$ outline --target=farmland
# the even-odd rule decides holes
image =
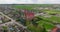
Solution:
[[[15,21],[23,25],[23,26],[26,26],[29,31],[31,31],[31,32],[49,32],[49,31],[52,31],[52,30],[54,27],[57,27],[56,25],[58,24],[58,25],[60,25],[60,5],[59,4],[13,4],[13,5],[11,5],[11,7],[9,5],[7,7],[4,7],[4,8],[3,7],[2,8],[0,8],[1,12],[3,12],[4,14],[17,21]],[[2,9],[3,8],[3,9]]]

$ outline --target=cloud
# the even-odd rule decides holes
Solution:
[[[6,4],[10,3],[11,4],[17,2],[14,0],[0,0],[0,4]]]
[[[39,4],[60,4],[60,0],[0,0],[0,4],[36,4],[34,3]]]
[[[60,2],[60,0],[38,0],[38,3],[45,4],[59,4]]]

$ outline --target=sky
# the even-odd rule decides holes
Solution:
[[[60,4],[60,0],[0,0],[0,4]]]

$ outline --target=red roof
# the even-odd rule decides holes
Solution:
[[[34,17],[34,13],[32,12],[25,11],[24,14],[25,12],[25,18],[30,20]]]
[[[52,29],[52,32],[56,32],[60,30],[60,28],[58,28],[56,27]]]

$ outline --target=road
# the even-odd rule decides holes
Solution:
[[[3,26],[7,24],[10,24],[14,23],[24,28],[26,27],[21,24],[17,22],[15,22],[17,21],[13,19],[4,14],[5,13],[0,12],[1,15],[6,17],[7,18],[11,20],[10,22],[5,22],[7,23],[0,24],[0,26]]]
[[[0,13],[3,17],[4,16],[9,19],[13,21],[16,21],[14,20],[3,13],[1,11]]]

